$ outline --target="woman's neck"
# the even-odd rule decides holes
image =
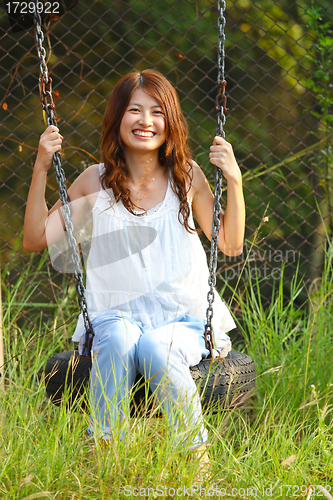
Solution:
[[[126,152],[125,157],[126,162],[129,173],[128,178],[129,183],[134,187],[140,186],[144,183],[149,182],[161,173],[162,170],[164,170],[161,166],[159,162],[158,156],[158,152],[153,151],[147,152],[141,154]]]
[[[168,183],[168,171],[160,165],[158,158],[158,154],[153,154],[156,152],[152,151],[145,154],[125,155],[125,158],[129,172],[127,183],[127,188],[129,189],[131,199],[135,207],[140,209],[147,210],[155,206],[164,199]]]

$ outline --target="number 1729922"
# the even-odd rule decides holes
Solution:
[[[325,497],[323,490],[329,493],[331,490],[331,486],[327,485],[324,487],[316,485],[312,485],[308,486],[304,485],[298,486],[300,485],[289,485],[285,484],[287,485],[282,485],[276,488],[280,491],[280,494],[283,498],[288,497],[299,497],[299,495],[305,496],[310,493],[310,497]]]
[[[23,2],[15,1],[11,1],[6,3],[7,13],[10,14],[32,14],[36,12],[39,14],[60,14],[60,3],[56,1],[52,2],[48,1],[44,2],[40,1],[36,2],[29,2],[21,1]]]

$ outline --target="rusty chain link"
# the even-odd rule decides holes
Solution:
[[[82,312],[86,335],[82,356],[90,357],[92,341],[94,335],[87,307],[81,262],[77,242],[74,233],[74,228],[71,219],[71,212],[67,190],[65,182],[65,174],[62,165],[62,158],[60,152],[56,152],[53,156],[52,162],[56,172],[56,178],[59,188],[59,197],[63,204],[62,211],[68,244],[71,251],[71,258],[74,265],[74,274],[76,281],[76,288],[78,296],[78,302]],[[48,73],[46,59],[46,51],[42,44],[44,40],[44,35],[41,27],[42,23],[41,17],[37,8],[37,0],[35,0],[36,6],[34,13],[35,37],[40,65],[40,72],[41,76],[39,80],[40,86],[42,106],[46,116],[47,126],[53,125],[57,126],[54,112],[55,106],[52,95],[52,80]]]
[[[212,305],[214,301],[214,288],[216,284],[217,255],[218,249],[218,234],[220,226],[221,199],[222,195],[222,172],[220,168],[216,167],[212,231],[211,247],[209,267],[210,276],[208,282],[210,288],[207,295],[208,305],[206,313],[205,340],[205,344],[210,353],[210,357],[206,359],[212,359],[214,356],[213,350],[214,346],[212,326],[213,309]],[[227,83],[224,76],[225,68],[225,35],[224,30],[226,21],[224,14],[226,8],[226,4],[225,0],[218,0],[218,7],[219,14],[218,23],[218,76],[217,80],[218,92],[216,99],[215,109],[218,113],[218,125],[216,131],[216,135],[225,138],[225,132],[223,128],[225,124],[227,111],[225,89]]]

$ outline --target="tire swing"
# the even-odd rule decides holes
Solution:
[[[214,350],[211,321],[213,316],[214,287],[216,282],[217,252],[222,190],[222,171],[216,167],[215,188],[214,195],[215,199],[210,262],[209,267],[210,275],[208,283],[210,288],[208,294],[207,322],[205,329],[205,344],[210,353],[209,357],[190,369],[191,374],[198,387],[203,407],[210,410],[224,406],[234,407],[243,404],[251,395],[255,382],[255,368],[253,360],[246,355],[235,351],[230,351],[225,358],[214,356]],[[62,210],[68,242],[74,267],[79,306],[82,312],[85,329],[85,339],[82,356],[75,350],[58,353],[49,358],[44,371],[46,391],[47,395],[55,405],[60,405],[64,393],[69,395],[68,404],[70,408],[89,385],[91,366],[91,350],[94,334],[87,308],[81,263],[73,228],[64,172],[61,165],[61,153],[55,152],[52,162],[56,172],[56,177],[59,188],[59,196],[63,204]],[[41,27],[41,18],[36,9],[34,16],[35,34],[41,74],[40,83],[42,106],[46,116],[47,126],[56,124],[54,112],[55,106],[52,96],[52,80],[49,76],[45,58],[45,50],[42,45],[44,37]],[[226,103],[224,71],[225,52],[224,52],[225,0],[219,0],[218,69],[218,92],[215,109],[218,113],[218,127],[215,134],[225,138],[223,127],[226,119]],[[145,388],[146,384],[142,376],[138,376],[135,387],[132,409],[146,408]]]

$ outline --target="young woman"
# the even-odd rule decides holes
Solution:
[[[147,70],[126,75],[116,85],[110,97],[104,117],[101,147],[103,163],[89,167],[75,180],[69,189],[74,227],[88,213],[92,213],[93,231],[87,265],[86,291],[88,307],[94,331],[91,383],[92,412],[90,432],[98,433],[106,440],[115,435],[118,421],[124,421],[129,391],[138,372],[144,375],[177,433],[179,441],[189,448],[203,447],[207,439],[207,433],[203,424],[199,395],[188,369],[208,355],[204,341],[205,316],[209,275],[205,253],[194,227],[193,216],[207,237],[211,239],[214,198],[202,169],[191,158],[188,143],[188,131],[175,89],[159,72]],[[62,207],[59,200],[49,212],[45,200],[46,177],[54,153],[61,150],[63,138],[56,127],[50,125],[41,136],[27,204],[24,231],[24,248],[38,252],[64,235],[62,217],[51,217]],[[215,137],[209,155],[211,163],[222,170],[227,183],[227,203],[225,213],[221,212],[221,224],[219,234],[219,249],[229,256],[242,254],[245,216],[241,174],[230,144],[220,137]],[[220,296],[215,295],[213,322],[215,345],[225,356],[231,347],[227,332],[236,326]],[[84,333],[83,321],[79,320],[72,340],[80,341]]]

